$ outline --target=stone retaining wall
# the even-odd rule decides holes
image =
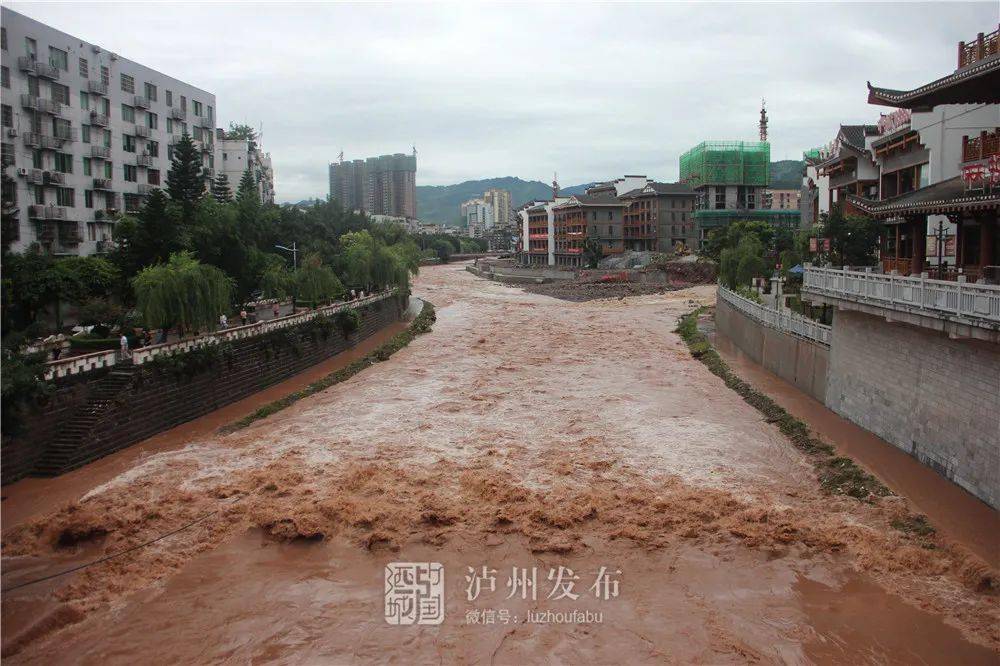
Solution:
[[[336,327],[324,340],[321,335],[298,337],[294,346],[270,345],[267,336],[244,339],[231,343],[231,352],[214,366],[187,377],[175,377],[165,369],[136,368],[131,383],[102,414],[98,424],[82,443],[72,466],[79,466],[248,396],[281,381],[352,347],[358,342],[400,319],[405,305],[401,296],[366,305],[358,310],[361,319],[359,329],[346,338]],[[6,484],[30,474],[60,430],[73,422],[74,417],[87,402],[88,395],[112,369],[56,382],[56,392],[46,404],[27,417],[21,434],[15,438],[4,438],[2,450],[2,483]],[[306,330],[300,327],[285,329],[294,334]]]

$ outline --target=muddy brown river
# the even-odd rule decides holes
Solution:
[[[458,265],[423,268],[413,292],[438,306],[435,328],[387,361],[240,432],[219,436],[214,429],[256,407],[251,403],[143,444],[58,480],[28,480],[3,489],[3,656],[12,663],[448,663],[471,664],[582,663],[996,664],[1000,647],[995,563],[944,530],[929,538],[895,528],[914,508],[901,495],[863,502],[822,492],[810,462],[754,410],[690,355],[673,330],[680,315],[715,298],[711,287],[617,300],[570,303],[477,279]],[[34,585],[21,584],[108,556],[112,558]]]

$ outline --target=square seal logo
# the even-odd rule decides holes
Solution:
[[[393,562],[387,564],[385,568],[384,619],[390,625],[434,625],[443,623],[444,607],[444,568],[441,563],[431,562]]]

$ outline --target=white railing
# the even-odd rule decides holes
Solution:
[[[207,345],[236,341],[265,334],[272,331],[304,323],[321,314],[328,316],[347,309],[356,309],[392,297],[396,291],[388,291],[352,301],[325,306],[312,311],[287,316],[223,330],[176,342],[153,345],[134,350],[131,354],[132,363],[138,365],[148,362],[160,355],[182,353]],[[115,365],[120,355],[118,350],[108,350],[85,355],[71,357],[47,362],[44,375],[47,380],[78,374]]]
[[[891,309],[934,317],[963,320],[973,325],[994,329],[1000,328],[1000,285],[968,284],[962,275],[957,282],[870,272],[806,266],[803,278],[803,291],[848,300],[872,304]]]
[[[806,339],[820,344],[829,347],[831,339],[831,327],[808,318],[786,309],[780,310],[768,307],[750,300],[720,285],[718,285],[718,297],[752,319],[768,327]]]

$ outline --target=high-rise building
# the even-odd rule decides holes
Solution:
[[[149,192],[164,186],[174,147],[184,132],[191,135],[201,153],[206,183],[214,176],[215,95],[34,20],[4,7],[2,11],[2,118],[3,164],[14,179],[19,218],[10,249],[20,252],[36,241],[46,252],[59,255],[86,255],[108,251],[117,213],[138,211]]]
[[[417,217],[415,184],[416,162],[416,151],[412,155],[396,154],[369,158],[365,160],[341,161],[329,165],[330,197],[339,201],[346,210],[358,210],[375,215],[388,215],[412,218]]]
[[[483,199],[472,199],[463,203],[461,207],[462,216],[466,223],[468,236],[476,238],[484,237],[488,231],[494,226],[495,220],[493,212],[493,206],[489,204]]]
[[[486,191],[482,198],[485,204],[492,209],[492,218],[495,224],[501,226],[507,226],[511,218],[511,195],[510,191],[502,189],[492,188]]]

